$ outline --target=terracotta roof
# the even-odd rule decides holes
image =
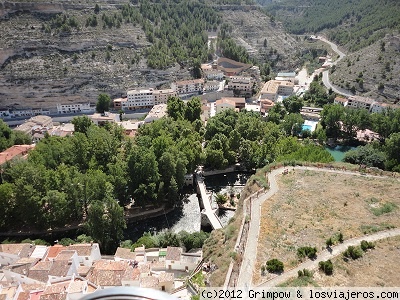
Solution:
[[[7,149],[0,153],[0,165],[1,165],[10,160],[11,160],[16,157],[21,156],[21,157],[27,154],[30,149],[34,148],[34,145],[15,145]]]
[[[67,261],[71,259],[72,259],[73,255],[77,252],[76,251],[70,250],[64,250],[59,253],[58,254],[55,258],[55,260],[62,260]]]
[[[140,281],[140,287],[145,288],[157,288],[159,284],[159,279],[153,276],[145,276],[147,277],[142,277]]]
[[[9,286],[7,287],[3,287],[1,290],[0,296],[3,295],[5,295],[5,298],[3,299],[13,299],[16,293],[17,289],[17,287],[15,286]]]
[[[30,300],[30,294],[29,292],[25,292],[21,291],[18,296],[17,299],[18,300]]]
[[[7,266],[6,265],[3,269],[12,271],[13,272],[23,275],[26,275],[29,269],[32,265],[31,263],[17,263]]]
[[[159,282],[169,282],[174,281],[174,274],[172,273],[165,272],[161,272],[159,276]]]
[[[31,279],[37,280],[42,282],[46,282],[48,281],[48,277],[52,264],[52,262],[50,261],[44,261],[40,262],[33,267],[29,269],[28,273],[28,277],[33,278]]]
[[[87,275],[89,272],[91,268],[92,267],[84,266],[78,266],[77,271],[77,273],[81,276],[87,276]]]
[[[121,281],[126,271],[130,267],[126,261],[118,261],[100,260],[95,262],[91,270],[87,276],[87,279],[91,281],[97,285],[104,286],[121,286]]]
[[[69,293],[79,293],[83,291],[85,286],[86,286],[86,282],[84,281],[74,281],[70,283],[68,290]]]
[[[0,252],[2,252],[19,256],[21,258],[25,257],[29,257],[31,255],[35,248],[35,246],[31,244],[27,243],[23,243],[21,244],[0,244]]]
[[[139,269],[141,274],[146,275],[146,274],[150,274],[150,265],[148,264],[139,264],[138,266],[138,270]]]
[[[129,249],[127,248],[118,247],[116,252],[114,256],[120,258],[130,260],[134,260],[136,258],[136,254]]]
[[[182,252],[182,248],[180,247],[167,247],[166,261],[167,260],[179,261]]]
[[[53,276],[64,277],[68,275],[68,272],[71,268],[71,264],[69,264],[67,260],[57,260],[52,263],[52,266],[49,272],[49,275]]]
[[[39,283],[41,284],[21,284],[21,286],[22,290],[26,292],[39,291],[43,291],[45,287],[45,284],[43,283]]]
[[[92,247],[98,247],[98,244],[96,243],[92,244],[94,245],[88,244],[79,244],[71,245],[66,248],[69,250],[73,250],[77,251],[78,256],[89,256],[91,255]]]
[[[64,281],[60,283],[54,283],[46,287],[40,297],[40,300],[62,300],[66,299],[67,295],[66,291],[70,282],[71,281]]]
[[[123,280],[128,280],[130,281],[135,280],[139,280],[141,274],[139,268],[128,267],[123,275]]]
[[[51,259],[56,257],[61,251],[66,250],[66,247],[65,247],[61,245],[56,245],[49,247],[48,254],[47,253],[46,259]]]
[[[31,292],[30,295],[30,300],[39,300],[41,295],[43,292],[44,291],[38,291],[34,292]]]

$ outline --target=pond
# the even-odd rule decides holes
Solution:
[[[333,156],[335,161],[341,161],[344,159],[345,155],[345,153],[351,150],[355,149],[355,147],[347,146],[340,146],[340,145],[333,148],[331,147],[325,147],[326,150]]]

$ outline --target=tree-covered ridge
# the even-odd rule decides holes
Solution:
[[[196,1],[164,1],[156,2],[145,0],[140,0],[137,6],[126,4],[122,7],[121,13],[125,21],[133,24],[140,23],[145,34],[148,40],[152,45],[146,49],[146,55],[149,66],[153,68],[162,69],[169,67],[176,62],[182,65],[186,65],[195,61],[203,62],[208,59],[207,31],[216,31],[221,21],[220,16],[211,7]]]
[[[399,18],[400,8],[400,2],[395,0],[385,0],[381,1],[369,0],[360,1],[346,0],[333,1],[321,0],[310,0],[306,1],[288,0],[289,1],[275,2],[267,5],[267,10],[270,14],[275,15],[282,20],[289,31],[295,34],[312,34],[327,30],[329,39],[345,46],[352,52],[370,45],[383,37],[386,33],[400,29],[400,22]]]

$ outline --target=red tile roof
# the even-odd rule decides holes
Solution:
[[[66,250],[66,247],[65,247],[61,245],[55,245],[50,247],[49,246],[47,257],[46,255],[46,259],[54,259],[61,251]]]
[[[1,165],[17,157],[25,157],[23,156],[27,155],[28,151],[35,147],[33,146],[35,145],[15,145],[7,149],[0,153],[0,165]]]

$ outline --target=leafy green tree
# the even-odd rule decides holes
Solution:
[[[99,113],[103,113],[109,110],[111,102],[111,99],[109,95],[107,94],[101,93],[103,94],[99,94],[98,99],[96,105],[96,111]]]
[[[303,106],[303,99],[295,95],[291,95],[293,96],[285,97],[287,98],[283,99],[283,104],[285,108],[288,113],[299,113]]]
[[[152,236],[149,232],[145,232],[142,237],[141,237],[132,245],[131,249],[134,250],[135,248],[144,246],[147,248],[153,248],[158,246],[158,244],[154,236]]]
[[[386,154],[379,149],[380,148],[375,147],[371,144],[367,144],[366,146],[360,146],[353,150],[347,151],[343,160],[350,163],[359,165],[361,164],[372,167],[376,167],[381,169],[385,169]]]
[[[286,112],[284,108],[280,103],[276,103],[269,111],[268,114],[268,118],[267,118],[269,122],[272,122],[276,124],[279,124],[286,114]]]
[[[0,151],[3,151],[11,146],[12,146],[12,131],[6,123],[1,119],[0,120]]]
[[[12,216],[13,211],[15,203],[15,193],[14,188],[15,190],[14,184],[6,182],[2,184],[0,184],[0,215],[3,216],[0,220],[0,229],[6,229],[7,226],[13,225]]]
[[[12,144],[17,145],[28,145],[32,143],[32,139],[30,135],[18,130],[13,130],[12,135]]]
[[[85,116],[77,116],[79,117],[74,117],[71,122],[74,126],[74,130],[76,134],[77,132],[86,134],[86,133],[88,129],[93,123],[91,119],[89,117]]]
[[[389,137],[385,142],[385,146],[384,148],[388,159],[386,164],[388,169],[393,171],[400,172],[400,132],[398,133],[394,133],[389,136]]]
[[[290,113],[284,117],[284,119],[281,125],[283,129],[288,136],[299,136],[302,130],[302,126],[304,122],[304,120],[302,116],[298,113]]]
[[[336,139],[340,137],[341,133],[341,126],[340,122],[342,118],[344,112],[344,108],[340,105],[326,105],[322,111],[321,114],[322,119],[321,120],[321,124],[324,129],[325,129],[326,133],[327,136]]]
[[[158,185],[160,177],[158,170],[158,165],[154,153],[149,149],[142,147],[134,147],[128,163],[130,178],[130,183],[129,188],[136,204],[140,206],[153,203],[154,204],[157,197]]]
[[[201,99],[198,97],[192,97],[187,103],[185,111],[185,119],[190,120],[188,121],[193,122],[196,120],[200,120],[201,110]]]
[[[107,182],[106,187],[106,192],[103,199],[94,202],[89,206],[87,219],[85,223],[85,227],[89,235],[99,242],[100,246],[104,249],[105,253],[113,253],[118,245],[123,236],[123,231],[126,227],[126,224],[123,213],[123,209],[113,197],[113,188],[111,184]]]
[[[169,116],[175,120],[182,119],[184,118],[185,114],[185,103],[178,97],[170,97],[167,102],[167,112]]]

